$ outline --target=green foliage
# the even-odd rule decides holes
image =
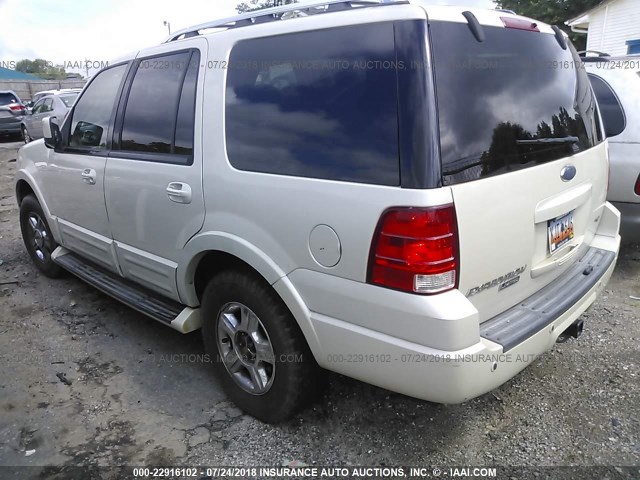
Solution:
[[[268,8],[280,6],[292,3],[297,3],[299,0],[249,0],[249,2],[243,2],[239,4],[236,8],[238,13],[242,13]]]
[[[24,59],[16,62],[15,70],[20,72],[27,73],[37,76],[44,79],[53,80],[66,79],[66,72],[64,68],[55,66],[50,62],[44,59],[28,60],[30,59]]]
[[[511,10],[521,15],[533,18],[552,25],[556,25],[568,33],[577,50],[584,50],[586,46],[586,35],[571,32],[570,27],[566,26],[564,22],[575,17],[599,4],[603,0],[496,0],[499,8]]]

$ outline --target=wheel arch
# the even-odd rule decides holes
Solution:
[[[179,263],[177,274],[178,290],[183,302],[190,306],[195,307],[200,304],[200,296],[210,276],[223,269],[236,267],[249,269],[269,283],[280,298],[288,308],[296,320],[314,356],[318,359],[321,354],[321,350],[315,330],[311,323],[309,310],[301,297],[291,282],[286,278],[287,272],[283,271],[267,254],[252,244],[234,235],[223,232],[208,232],[195,237],[185,246],[184,251],[187,257],[186,261]]]

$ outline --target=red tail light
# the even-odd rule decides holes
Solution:
[[[640,175],[639,175],[636,181],[634,190],[635,194],[640,196]]]
[[[22,105],[18,104],[11,104],[10,103],[9,108],[11,111],[24,111],[25,109],[26,108]]]
[[[430,294],[442,292],[456,287],[459,267],[457,222],[454,205],[449,205],[431,208],[419,208],[405,207],[391,208],[383,213],[373,238],[369,261],[368,282],[389,288],[415,293]]]

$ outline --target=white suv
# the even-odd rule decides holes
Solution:
[[[25,245],[41,272],[54,277],[65,269],[143,313],[184,333],[202,327],[204,342],[227,394],[244,410],[267,422],[286,419],[316,394],[322,367],[398,392],[436,402],[457,403],[484,393],[509,380],[565,333],[580,333],[581,316],[608,280],[615,266],[620,240],[618,211],[607,202],[608,157],[597,105],[579,57],[560,30],[505,12],[426,6],[416,3],[330,1],[314,5],[293,5],[199,25],[172,35],[167,41],[119,61],[94,76],[60,127],[45,121],[46,142],[34,142],[19,150],[16,188]]]

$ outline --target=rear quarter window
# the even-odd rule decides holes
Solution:
[[[276,36],[239,42],[230,54],[226,91],[226,134],[228,159],[235,168],[258,172],[386,185],[399,185],[398,131],[394,35],[392,22]]]
[[[626,120],[624,111],[615,93],[608,83],[598,76],[590,73],[588,75],[600,108],[601,115],[603,120],[605,130],[607,137],[617,136],[623,132],[626,126]]]

